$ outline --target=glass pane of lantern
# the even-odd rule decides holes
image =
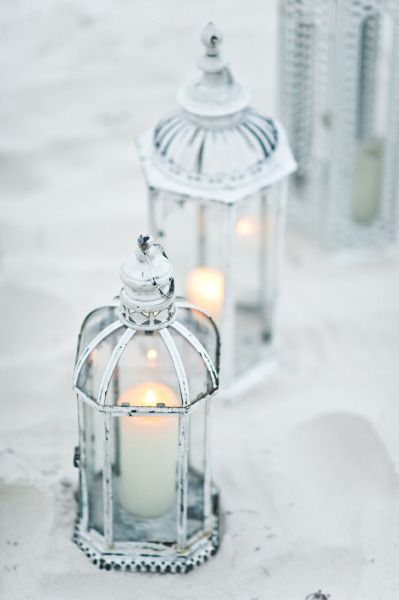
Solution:
[[[196,349],[178,332],[171,328],[170,333],[175,344],[178,352],[182,360],[188,383],[190,398],[190,403],[192,403],[208,394],[212,389],[211,378],[205,363]]]
[[[126,328],[122,326],[106,337],[98,344],[95,347],[89,355],[81,369],[77,384],[77,387],[85,393],[89,397],[95,400],[97,399],[100,383],[105,369],[114,349],[117,345]],[[86,346],[81,345],[83,352]],[[91,343],[92,338],[86,343]],[[110,396],[112,395],[110,391]]]
[[[150,415],[144,416],[118,417],[114,419],[114,452],[113,475],[114,505],[114,541],[135,541],[146,540],[172,543],[176,539],[176,490],[178,439],[178,415]],[[137,332],[124,351],[111,379],[110,392],[107,396],[107,403],[128,403],[132,406],[148,406],[162,403],[168,406],[181,406],[180,392],[175,368],[167,347],[158,332],[154,332],[150,335],[141,332]]]
[[[206,428],[206,403],[202,403],[189,417],[189,453],[188,476],[188,514],[187,525],[188,535],[193,535],[202,528],[204,520],[204,488],[205,454]]]
[[[103,535],[103,464],[104,426],[102,414],[95,408],[80,400],[83,404],[83,408],[85,436],[86,466],[86,471],[88,494],[88,508],[89,516],[88,523],[89,529],[94,529]]]
[[[181,399],[179,385],[174,364],[167,348],[159,332],[155,331],[150,334],[143,332],[137,331],[125,349],[111,378],[109,390],[106,397],[106,405],[127,403],[132,406],[154,406],[158,403],[163,403],[168,406],[181,406]]]
[[[218,339],[215,327],[209,319],[202,313],[193,309],[179,308],[178,317],[178,321],[180,322],[198,339],[209,355],[217,370],[219,369],[218,343]]]
[[[112,307],[109,306],[105,307],[101,307],[95,310],[88,315],[83,324],[79,341],[78,356],[94,338],[106,327],[118,319],[117,312],[117,307]]]
[[[114,417],[114,459],[112,468],[114,503],[114,541],[142,541],[172,543],[176,541],[177,521],[177,468],[179,417],[175,415],[152,415],[148,416]]]
[[[170,194],[161,193],[155,201],[154,219],[157,235],[161,237],[168,250],[168,255],[175,268],[176,291],[178,295],[187,297],[189,301],[209,312],[214,319],[219,322],[223,306],[224,284],[223,270],[225,262],[226,218],[228,210],[228,206],[221,203],[211,202],[204,204],[194,199],[182,200]]]
[[[281,184],[277,184],[268,190],[246,198],[232,206],[208,201],[206,206],[195,200],[180,202],[177,198],[162,192],[155,201],[155,212],[156,232],[163,234],[163,242],[176,266],[176,282],[186,282],[177,289],[178,294],[185,294],[188,300],[206,310],[221,327],[224,347],[234,347],[234,375],[241,374],[264,358],[263,350],[268,348],[273,337],[274,314],[277,289],[277,269],[279,265],[281,229],[284,217],[284,207],[281,203]],[[231,326],[232,320],[221,321],[222,313],[226,314],[231,301],[235,320],[233,330]],[[225,291],[228,302],[224,307]],[[188,234],[190,223],[194,228]]]
[[[236,284],[235,313],[235,341],[236,349],[235,358],[237,375],[244,372],[261,358],[262,347],[272,339],[277,278],[276,267],[278,260],[277,253],[279,249],[277,245],[280,210],[277,187],[267,192],[261,192],[238,207],[235,229],[235,250],[236,254],[235,261],[236,268],[235,279]]]
[[[384,13],[376,13],[370,15],[361,22],[360,28],[358,85],[357,90],[357,121],[354,184],[352,204],[352,213],[354,220],[363,225],[372,224],[378,217],[381,211],[381,205],[383,193],[382,187],[384,163],[384,153],[389,124],[389,98],[394,35],[394,25],[392,19]]]

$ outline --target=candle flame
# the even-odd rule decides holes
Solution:
[[[255,230],[255,224],[252,218],[242,217],[236,224],[236,232],[239,236],[244,237],[249,237],[254,234]]]
[[[154,360],[158,357],[158,353],[157,350],[153,349],[149,349],[147,352],[147,359],[150,360]]]
[[[156,405],[157,397],[155,393],[152,389],[148,389],[145,393],[145,404],[148,406],[154,406]]]

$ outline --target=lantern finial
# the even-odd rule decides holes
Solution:
[[[148,234],[142,234],[138,236],[137,243],[139,249],[143,255],[147,254],[149,250],[153,245],[154,244],[152,236]]]
[[[205,47],[205,54],[197,60],[197,65],[204,75],[217,75],[221,76],[224,72],[224,76],[228,75],[227,79],[230,79],[231,84],[233,83],[233,79],[228,67],[229,61],[221,54],[220,47],[223,40],[223,33],[211,22],[209,22],[204,29],[201,35],[201,40]]]
[[[219,48],[223,40],[223,35],[221,31],[210,21],[205,27],[202,32],[201,36],[201,40],[206,48],[206,56],[219,56]]]
[[[249,93],[247,88],[239,84],[234,78],[229,67],[229,61],[222,54],[220,48],[224,36],[214,23],[209,22],[202,31],[201,40],[205,47],[205,54],[198,59],[197,65],[202,72],[202,77],[198,80],[188,84],[181,89],[178,94],[178,102],[187,112],[197,116],[206,117],[224,117],[241,111],[249,105]]]
[[[120,316],[125,324],[135,329],[149,328],[154,330],[162,328],[169,324],[175,317],[175,303],[173,271],[169,260],[160,244],[155,243],[151,235],[147,234],[140,234],[137,239],[136,254],[123,264],[120,273],[124,286],[120,294]]]

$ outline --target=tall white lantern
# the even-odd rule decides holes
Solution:
[[[285,197],[287,177],[296,167],[281,124],[249,107],[249,91],[235,80],[220,49],[222,34],[211,22],[201,34],[206,53],[199,59],[200,78],[182,88],[177,97],[179,107],[139,138],[138,147],[148,189],[150,224],[154,234],[166,242],[181,285],[176,291],[208,312],[220,326],[223,351],[221,371],[222,391],[230,396],[244,389],[273,368],[277,360],[277,333],[276,320],[285,223]]]
[[[328,249],[342,249],[384,244],[394,241],[397,234],[399,108],[399,3],[395,0],[280,0],[281,43],[280,48],[280,90],[282,114],[299,166],[290,188],[289,220],[298,230]]]
[[[79,445],[75,450],[75,464],[79,469],[79,504],[74,540],[96,566],[106,570],[118,570],[183,573],[209,559],[217,550],[219,542],[218,492],[212,484],[210,419],[212,398],[218,389],[219,335],[213,321],[201,311],[184,302],[176,302],[174,279],[171,265],[161,246],[148,235],[140,235],[136,252],[121,268],[122,287],[119,300],[90,312],[81,326],[74,376],[74,388],[77,394],[79,425]]]

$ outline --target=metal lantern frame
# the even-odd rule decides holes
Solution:
[[[155,274],[149,261],[140,284],[126,270],[122,278],[125,284],[119,300],[90,312],[82,323],[73,382],[77,396],[79,428],[79,445],[75,452],[75,466],[79,467],[80,478],[79,511],[75,527],[74,540],[96,566],[107,569],[159,572],[186,572],[205,561],[216,552],[219,544],[218,491],[211,483],[210,416],[212,396],[218,389],[219,379],[218,375],[220,344],[218,330],[210,317],[204,311],[182,300],[176,301],[174,295],[174,281],[169,272],[160,276]],[[167,418],[172,415],[178,418],[178,435],[176,513],[176,541],[166,543],[151,539],[120,541],[114,539],[115,505],[116,501],[112,469],[115,439],[115,418],[122,417],[156,416]],[[167,406],[163,403],[153,406],[117,405],[114,400],[109,403],[106,396],[118,394],[112,387],[113,377],[126,350],[139,333],[160,338],[171,360],[181,399],[181,406]],[[202,406],[205,412],[205,423],[203,489],[203,524],[191,535],[188,530],[189,512],[189,450],[190,418]],[[90,526],[90,486],[88,480],[88,432],[84,406],[90,406],[99,416],[103,428],[102,483],[103,533]],[[95,398],[88,394],[85,385],[79,383],[86,364],[95,361],[95,350],[116,332],[120,334],[103,368]],[[200,359],[208,378],[200,394],[192,396],[185,366],[172,333],[185,341]],[[214,334],[215,346],[214,361],[198,338],[179,317],[189,311],[205,319]],[[100,329],[92,339],[80,349],[80,341],[87,325],[93,317],[100,318]],[[145,257],[154,246],[149,236],[140,236],[139,244]],[[151,287],[159,297],[155,302]],[[153,296],[149,303],[147,297],[149,293]]]
[[[299,169],[291,182],[289,198],[289,221],[296,229],[328,250],[359,248],[392,243],[397,239],[399,170],[399,3],[395,0],[280,0],[280,102],[283,120],[287,128]],[[358,188],[365,172],[374,168],[377,187],[375,213],[365,217],[357,218],[355,202],[362,202],[367,193]],[[391,26],[391,46],[387,48],[382,25],[382,18],[387,18]],[[384,131],[379,132],[381,115],[385,115]],[[388,72],[384,72],[382,61],[389,60]],[[362,143],[365,155],[362,159]],[[377,63],[380,55],[382,64]]]
[[[189,229],[189,233],[196,247],[197,261],[191,268],[201,266],[201,260],[208,267],[215,268],[215,260],[207,248],[207,222],[220,218],[219,244],[222,250],[218,257],[224,284],[223,306],[218,324],[220,328],[223,351],[221,370],[221,394],[230,398],[241,393],[274,370],[278,364],[278,302],[284,246],[287,180],[296,167],[283,127],[277,120],[265,117],[249,106],[249,91],[234,79],[220,48],[223,37],[220,31],[210,22],[201,35],[206,54],[197,61],[203,78],[182,88],[177,97],[179,108],[139,137],[137,145],[143,172],[147,184],[150,229],[155,236],[166,241],[170,249],[175,242],[174,264],[182,269],[183,255],[179,247],[182,232],[172,220],[169,225],[161,215],[175,205],[197,213],[196,230]],[[250,337],[258,336],[261,341],[241,373],[236,372],[237,357],[243,354],[242,349],[236,342],[238,329],[237,314],[238,305],[237,296],[238,283],[247,278],[246,267],[237,272],[238,246],[236,228],[240,215],[245,215],[256,200],[259,230],[256,256],[247,257],[250,262],[259,262],[259,269],[253,282],[256,298],[247,296],[243,299],[247,306],[259,300],[259,313],[267,313],[268,331],[264,334],[260,325],[246,333]],[[273,238],[267,238],[265,222],[272,211],[275,225]],[[219,168],[215,170],[212,163],[214,157],[218,159]],[[188,278],[186,270],[179,283]]]

